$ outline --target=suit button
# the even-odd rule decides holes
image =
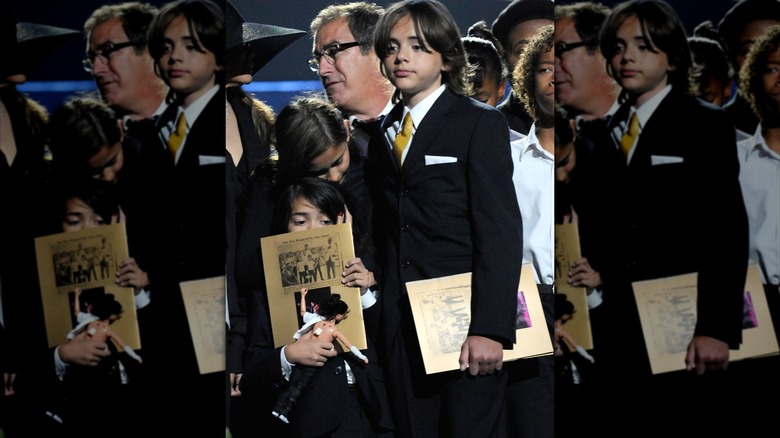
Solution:
[[[401,264],[401,268],[405,269],[410,266],[411,262],[408,260],[403,260]]]
[[[401,230],[404,231],[404,232],[409,230],[410,229],[410,225],[406,224],[401,227]]]
[[[342,368],[341,366],[337,366],[334,371],[334,374],[338,375],[341,374],[342,370]]]

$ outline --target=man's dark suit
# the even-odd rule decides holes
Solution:
[[[626,382],[622,390],[628,391],[632,404],[621,398],[618,404],[631,407],[632,413],[643,412],[643,408],[632,403],[639,401],[638,393],[648,389],[663,395],[671,402],[684,400],[691,405],[691,377],[682,372],[651,377],[631,282],[698,272],[697,320],[694,334],[716,338],[735,348],[740,345],[742,324],[742,296],[745,283],[748,251],[747,219],[739,185],[734,125],[724,111],[672,88],[642,128],[629,165],[615,143],[599,143],[594,151],[593,163],[600,178],[593,194],[596,204],[593,210],[608,231],[601,239],[606,257],[601,273],[605,286],[604,318],[609,319],[609,341],[602,340],[596,365],[602,365],[610,382]],[[610,130],[627,120],[631,106],[624,104],[610,121]],[[683,415],[685,410],[672,408],[670,403],[667,411]]]
[[[470,98],[456,95],[447,89],[436,101],[416,130],[400,173],[388,143],[372,142],[372,153],[383,163],[383,190],[387,211],[387,262],[382,293],[384,340],[387,354],[388,386],[397,416],[397,427],[402,437],[412,433],[435,436],[440,410],[452,429],[441,431],[446,434],[478,436],[479,429],[489,425],[500,406],[495,397],[501,397],[505,382],[503,374],[470,378],[459,372],[425,376],[405,288],[406,282],[472,272],[472,310],[469,334],[492,338],[510,349],[514,341],[513,319],[522,258],[522,226],[512,181],[512,166],[506,121],[501,113]],[[402,116],[403,105],[399,103],[383,121],[382,133]],[[445,385],[449,385],[449,398],[439,400]],[[480,410],[480,404],[493,404],[485,411]]]

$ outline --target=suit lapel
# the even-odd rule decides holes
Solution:
[[[446,89],[426,114],[422,122],[415,132],[411,145],[404,162],[404,167],[413,166],[424,165],[424,158],[426,150],[429,148],[446,124],[448,120],[448,114],[453,111],[459,98]]]

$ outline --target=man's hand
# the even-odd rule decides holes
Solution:
[[[12,373],[4,372],[3,374],[4,390],[4,396],[11,396],[15,395],[14,382],[16,377],[16,373]]]
[[[149,281],[148,274],[140,268],[133,257],[123,260],[119,263],[117,272],[115,274],[116,277],[115,282],[124,287],[134,287],[135,294],[139,294],[141,289],[148,286],[150,282]]]
[[[284,351],[285,357],[289,363],[305,365],[309,366],[322,367],[328,359],[335,357],[337,353],[334,348],[333,343],[323,341],[311,336],[311,331],[295,342],[287,345]]]
[[[503,348],[500,343],[488,338],[480,336],[468,336],[461,349],[461,354],[459,360],[461,372],[468,369],[471,376],[491,374],[502,369],[503,364]]]
[[[111,354],[107,347],[106,343],[93,340],[87,334],[85,330],[68,342],[59,346],[59,354],[60,358],[64,363],[87,366],[97,366],[101,359],[107,357]]]
[[[240,386],[240,381],[243,375],[242,373],[229,373],[230,385],[230,393],[231,397],[241,396]]]
[[[601,277],[599,272],[593,269],[586,258],[579,258],[572,263],[570,271],[568,273],[568,277],[567,281],[570,285],[578,287],[596,288],[602,285]]]
[[[727,369],[729,360],[729,351],[728,344],[712,337],[704,336],[694,336],[688,347],[685,361],[687,370],[690,371],[694,369],[698,375],[702,375],[707,371],[717,371]]]

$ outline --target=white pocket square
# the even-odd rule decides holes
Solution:
[[[432,165],[450,163],[457,163],[457,157],[443,156],[429,155],[425,155],[425,166]]]
[[[226,162],[225,156],[217,156],[199,155],[199,166],[214,164],[222,164]]]
[[[651,163],[654,167],[656,165],[671,164],[680,163],[684,162],[683,157],[673,156],[651,155]]]

